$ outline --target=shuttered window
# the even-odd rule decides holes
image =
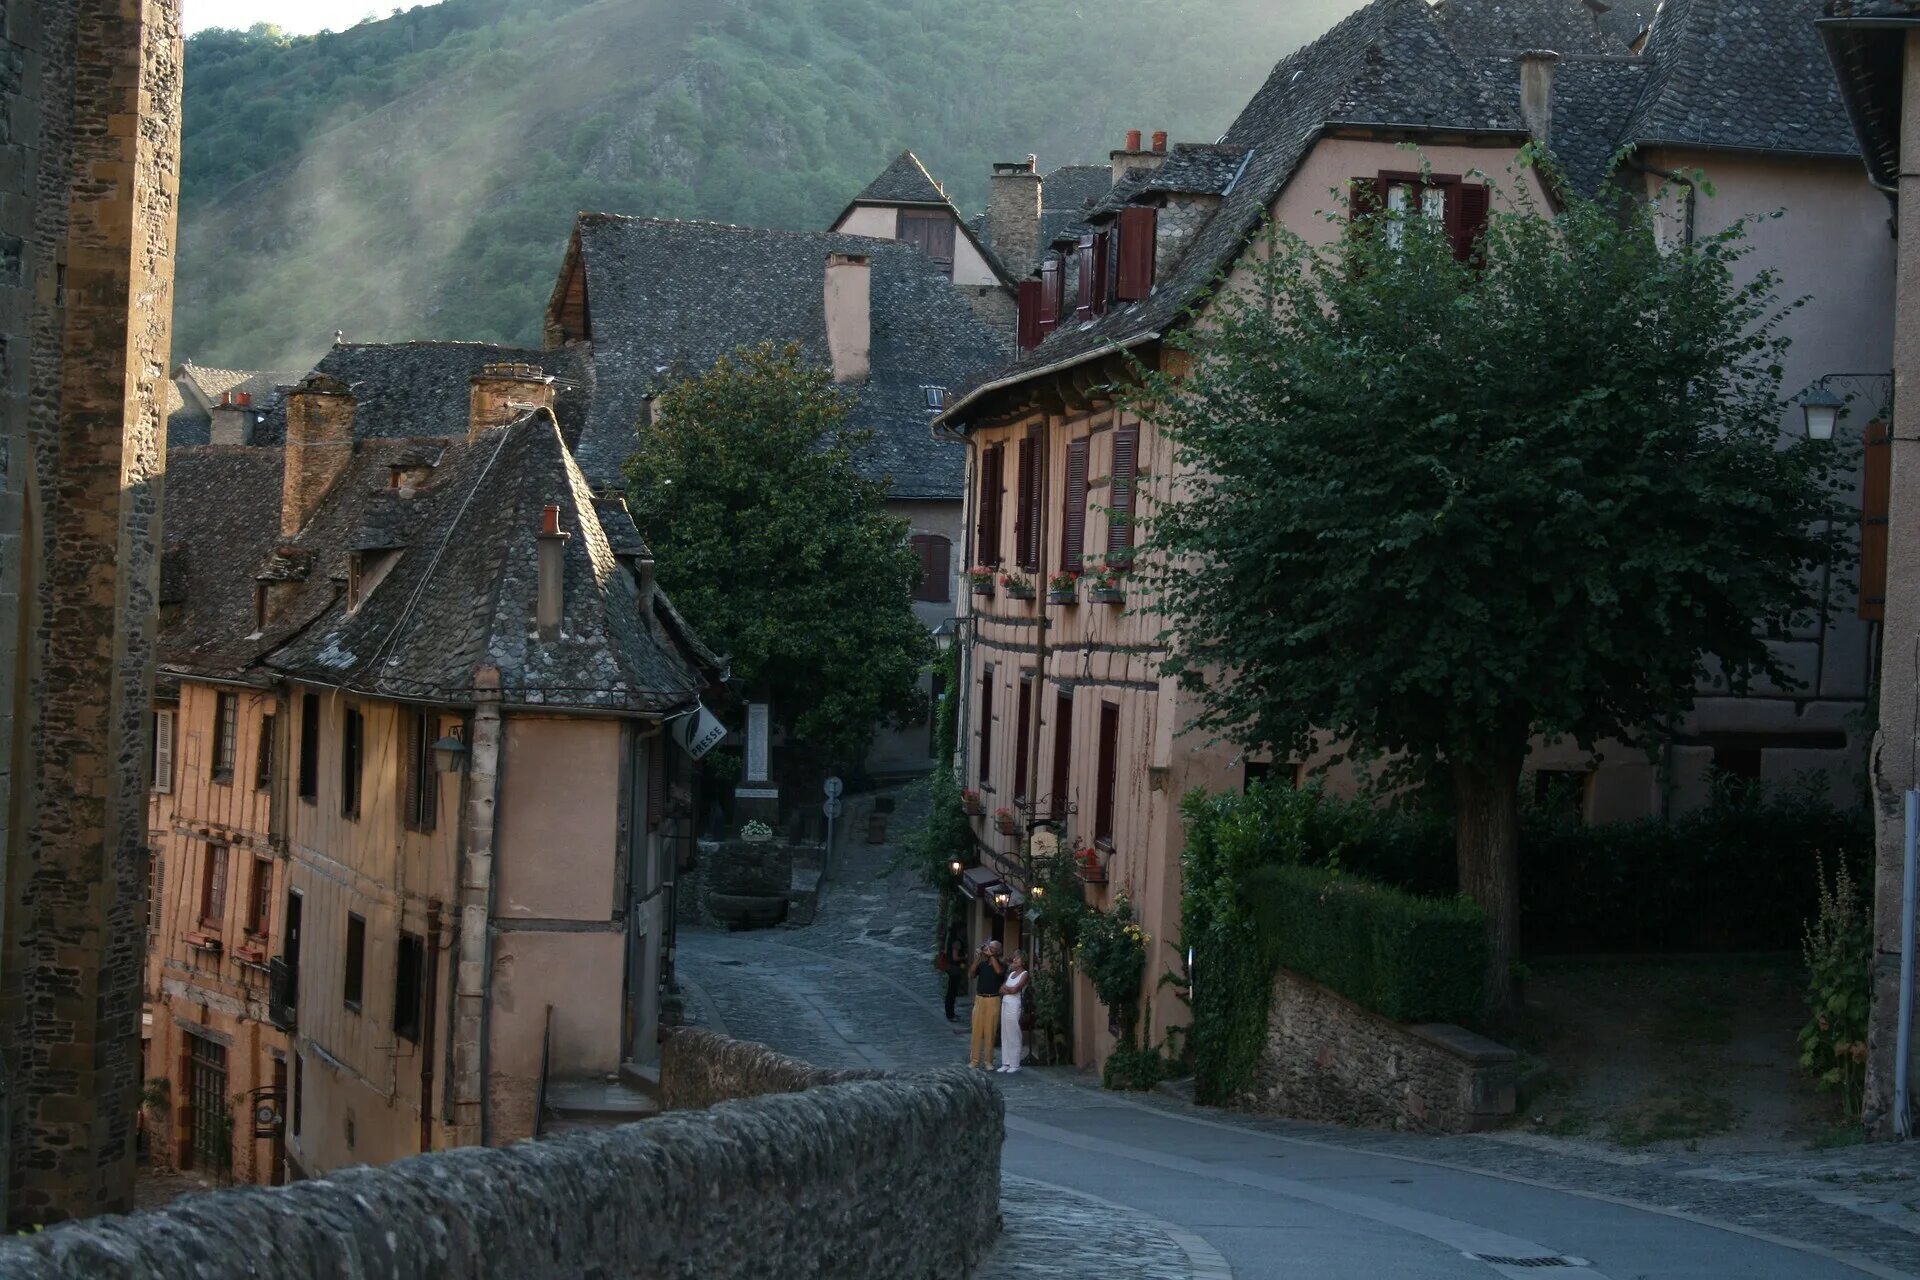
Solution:
[[[272,784],[276,729],[276,715],[268,714],[261,718],[256,754],[255,784],[257,790],[268,790]]]
[[[1057,820],[1063,820],[1066,814],[1070,775],[1072,731],[1073,701],[1071,690],[1062,690],[1057,694],[1053,722],[1053,750],[1049,803],[1049,813]]]
[[[1019,681],[1017,702],[1018,720],[1016,728],[1016,753],[1014,790],[1016,802],[1023,802],[1028,798],[1030,733],[1033,708],[1034,678],[1030,675],[1023,675]]]
[[[426,957],[424,941],[419,936],[403,931],[399,938],[395,976],[393,1027],[395,1037],[418,1043],[421,1032],[422,999],[426,984]]]
[[[1018,324],[1017,328],[1018,344],[1021,350],[1031,350],[1041,344],[1045,334],[1041,318],[1043,283],[1038,280],[1028,280],[1019,282],[1017,300]]]
[[[212,758],[212,777],[216,782],[231,783],[234,773],[237,733],[237,695],[227,692],[216,694],[214,747]]]
[[[1479,184],[1455,184],[1449,193],[1452,197],[1446,207],[1446,225],[1455,258],[1461,261],[1474,260],[1479,252],[1479,242],[1485,233],[1490,211],[1490,192],[1487,186]]]
[[[421,710],[403,714],[404,736],[404,777],[403,820],[407,829],[419,832],[432,832],[436,827],[438,802],[438,778],[431,747],[436,738],[437,718],[432,712]]]
[[[1093,283],[1092,302],[1094,315],[1105,313],[1111,300],[1113,287],[1111,254],[1110,249],[1112,238],[1110,230],[1102,229],[1094,234],[1092,250],[1092,277]]]
[[[909,537],[909,545],[918,560],[919,575],[912,597],[916,602],[945,603],[951,600],[951,541],[940,535],[916,534]]]
[[[1002,512],[1005,485],[1004,472],[1004,445],[996,444],[981,450],[980,457],[979,511],[976,526],[978,563],[996,568],[1003,560],[1001,548]]]
[[[1119,708],[1112,703],[1102,703],[1100,710],[1094,827],[1095,842],[1110,848],[1113,842],[1115,801],[1118,762]]]
[[[221,928],[226,904],[228,865],[228,846],[209,842],[205,846],[200,905],[200,924],[215,929]]]
[[[1121,211],[1118,220],[1118,258],[1115,283],[1115,297],[1125,302],[1148,298],[1154,279],[1157,230],[1157,210],[1149,207],[1129,206]]]
[[[1068,445],[1066,474],[1063,491],[1061,570],[1077,572],[1083,569],[1089,462],[1089,440],[1081,437]]]
[[[252,876],[247,899],[247,915],[246,932],[254,937],[265,938],[269,931],[273,874],[273,864],[269,859],[255,858],[253,862]]]
[[[1057,327],[1064,314],[1064,262],[1058,255],[1050,254],[1042,262],[1040,268],[1040,280],[1041,292],[1039,312],[1039,325],[1042,338]]]
[[[362,764],[364,749],[364,721],[361,713],[356,707],[347,707],[343,715],[341,741],[341,811],[344,816],[355,819],[360,816],[360,799]]]
[[[364,978],[366,939],[366,923],[363,917],[349,912],[347,919],[343,982],[343,1001],[347,1008],[359,1013],[362,1006]]]
[[[172,793],[173,767],[176,711],[169,709],[155,709],[151,786],[154,791],[161,793]]]
[[[1095,234],[1088,232],[1079,237],[1077,252],[1077,281],[1076,314],[1079,319],[1090,319],[1095,313],[1096,276],[1095,265]]]
[[[1040,427],[1032,427],[1018,443],[1015,527],[1016,561],[1024,570],[1037,571],[1040,563],[1041,483],[1040,454],[1042,439]]]
[[[1133,542],[1133,523],[1136,508],[1138,436],[1138,428],[1134,426],[1116,428],[1113,434],[1113,453],[1109,491],[1107,545],[1107,558],[1109,565],[1124,565],[1130,561]]]
[[[1885,424],[1877,421],[1868,424],[1864,434],[1864,472],[1863,479],[1858,616],[1864,620],[1884,620],[1888,555],[1891,437]]]
[[[302,695],[301,710],[299,777],[299,794],[302,799],[312,802],[317,800],[320,744],[320,702],[317,695],[309,693]]]
[[[915,246],[946,270],[951,277],[955,254],[955,237],[956,225],[951,215],[942,210],[914,210],[902,209],[899,213],[898,229],[899,239]]]
[[[1456,260],[1469,261],[1476,258],[1490,215],[1490,190],[1486,185],[1463,183],[1459,177],[1388,171],[1371,178],[1354,178],[1349,187],[1349,215],[1357,223],[1369,214],[1383,210],[1404,215],[1423,213],[1442,222]],[[1392,242],[1398,244],[1398,227],[1391,230]]]
[[[991,771],[993,711],[993,667],[986,666],[980,680],[979,696],[976,709],[978,754],[977,771],[978,784],[983,789],[990,789]]]

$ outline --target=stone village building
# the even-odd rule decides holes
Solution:
[[[530,1137],[563,1088],[652,1067],[671,923],[670,884],[686,830],[682,756],[661,729],[725,674],[653,584],[653,561],[621,499],[594,495],[570,448],[581,405],[568,356],[466,344],[337,345],[242,441],[175,448],[160,598],[162,699],[154,719],[148,1071],[168,1084],[148,1139],[159,1160],[266,1183],[450,1146]]]
[[[1021,292],[1019,359],[956,393],[936,425],[965,437],[969,452],[968,562],[1024,575],[1036,598],[973,595],[962,688],[962,785],[984,793],[976,828],[983,865],[967,872],[969,889],[1016,914],[1026,891],[1020,854],[1027,831],[1050,824],[1069,849],[1090,849],[1090,901],[1103,908],[1124,893],[1159,946],[1179,938],[1180,797],[1190,789],[1239,790],[1255,776],[1295,777],[1308,762],[1260,760],[1182,730],[1194,714],[1188,698],[1160,673],[1162,622],[1120,588],[1106,604],[1083,584],[1062,604],[1046,599],[1051,574],[1130,564],[1136,513],[1145,517],[1176,471],[1164,436],[1113,402],[1129,358],[1174,369],[1164,336],[1187,320],[1222,273],[1233,288],[1241,253],[1269,219],[1317,243],[1340,233],[1323,215],[1359,186],[1398,206],[1421,180],[1416,144],[1463,254],[1489,210],[1522,193],[1538,208],[1554,201],[1538,170],[1508,171],[1520,147],[1537,137],[1554,146],[1574,184],[1596,188],[1621,146],[1638,148],[1610,181],[1644,199],[1662,195],[1662,235],[1705,235],[1748,213],[1787,212],[1753,229],[1755,260],[1781,271],[1780,297],[1812,296],[1789,320],[1785,386],[1794,394],[1832,375],[1887,367],[1893,254],[1882,201],[1857,180],[1857,150],[1808,18],[1792,0],[1733,7],[1669,0],[1645,28],[1596,2],[1375,0],[1281,62],[1218,143],[1118,153],[1111,189],[1076,221],[1059,223]],[[1782,784],[1811,769],[1839,803],[1856,803],[1862,717],[1878,645],[1879,589],[1834,579],[1835,620],[1783,646],[1807,688],[1730,698],[1705,690],[1656,759],[1614,745],[1590,760],[1569,744],[1537,743],[1530,768],[1575,775],[1588,821],[1647,816],[1705,802],[1711,768]],[[1112,1039],[1083,983],[1073,1033],[1080,1062],[1100,1060]],[[1856,439],[1885,408],[1870,385],[1840,427]],[[1174,996],[1158,993],[1153,1025],[1180,1019]],[[1031,164],[1002,166],[995,181],[1033,182]],[[1800,407],[1782,405],[1782,430],[1802,430]],[[1007,831],[987,815],[1012,810]],[[1686,176],[1704,168],[1713,190]],[[997,226],[986,241],[1008,253]]]

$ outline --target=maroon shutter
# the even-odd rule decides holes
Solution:
[[[988,469],[988,474],[992,489],[989,506],[991,533],[988,564],[998,567],[1003,561],[1004,555],[1002,547],[1004,531],[1005,475],[1005,448],[1003,444],[995,444],[989,451],[991,458]]]
[[[1015,493],[1015,563],[1024,568],[1031,568],[1033,546],[1037,539],[1037,523],[1034,510],[1029,498],[1035,486],[1037,474],[1038,439],[1033,430],[1017,442],[1017,481]]]
[[[1094,833],[1096,842],[1111,846],[1114,833],[1115,792],[1117,787],[1119,708],[1113,704],[1103,703],[1100,711]]]
[[[1018,284],[1018,344],[1021,350],[1030,350],[1038,346],[1044,337],[1041,318],[1042,299],[1044,286],[1040,280],[1025,280]]]
[[[1043,336],[1057,327],[1064,309],[1064,263],[1058,255],[1049,254],[1041,264],[1040,273],[1041,286],[1040,329]]]
[[[1157,209],[1140,206],[1130,206],[1120,212],[1118,224],[1118,263],[1115,296],[1120,301],[1133,301],[1148,298],[1153,285],[1157,231]]]
[[[1476,257],[1478,240],[1485,234],[1489,216],[1489,187],[1479,184],[1456,184],[1449,188],[1446,215],[1449,236],[1456,260],[1469,261]]]
[[[1049,813],[1057,819],[1065,816],[1067,809],[1067,795],[1069,786],[1072,730],[1072,694],[1070,690],[1062,690],[1057,694],[1054,718],[1054,743]]]
[[[1105,313],[1112,295],[1111,260],[1110,246],[1112,237],[1109,230],[1103,229],[1095,234],[1093,248],[1093,271],[1094,289],[1092,301],[1094,314]]]
[[[1356,221],[1370,214],[1378,212],[1384,207],[1383,184],[1379,179],[1371,177],[1357,177],[1350,180],[1349,199],[1349,218]]]
[[[978,497],[979,509],[976,521],[976,562],[984,566],[997,566],[1001,561],[1001,507],[1003,495],[1003,445],[996,444],[980,451],[980,481]]]
[[[1138,427],[1118,427],[1113,434],[1113,458],[1110,478],[1107,550],[1109,563],[1124,563],[1130,558],[1128,553],[1133,543],[1133,519],[1136,507],[1135,497],[1138,442]]]
[[[1089,319],[1094,314],[1095,280],[1095,236],[1089,232],[1079,238],[1077,254],[1078,286],[1077,291],[1076,314],[1079,319]]]
[[[1080,572],[1084,566],[1084,544],[1088,471],[1089,440],[1081,437],[1068,445],[1067,472],[1063,495],[1061,566],[1062,571]]]
[[[1030,729],[1034,684],[1033,676],[1027,675],[1020,679],[1018,697],[1018,723],[1016,727],[1016,754],[1014,791],[1016,800],[1024,800],[1028,797]]]
[[[991,781],[993,670],[991,666],[983,669],[976,715],[978,726],[979,758],[977,769],[978,782],[982,789],[989,788]]]
[[[1863,620],[1884,620],[1887,585],[1890,479],[1890,434],[1885,424],[1876,421],[1868,424],[1864,434],[1864,461],[1858,614]]]
[[[951,569],[951,541],[944,536],[930,535],[925,537],[925,552],[923,560],[923,585],[924,593],[920,598],[931,603],[946,603],[950,601]]]

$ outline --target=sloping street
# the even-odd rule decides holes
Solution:
[[[1003,1207],[1008,1229],[987,1276],[1059,1274],[1119,1277],[1241,1276],[1464,1278],[1556,1274],[1593,1278],[1920,1276],[1920,1160],[1891,1146],[1750,1157],[1615,1156],[1514,1135],[1426,1138],[1255,1118],[1193,1106],[1165,1094],[1114,1095],[1080,1072],[1033,1068],[1000,1080],[1009,1105]],[[934,897],[904,871],[886,875],[893,846],[856,844],[842,849],[813,926],[743,933],[683,930],[678,961],[694,1020],[823,1065],[908,1070],[963,1061],[966,1025],[945,1022],[929,962]],[[910,799],[895,817],[895,836],[915,820]]]

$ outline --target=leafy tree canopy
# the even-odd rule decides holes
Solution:
[[[1485,905],[1496,936],[1489,994],[1500,1000],[1515,929],[1515,791],[1532,735],[1631,739],[1684,710],[1701,685],[1742,692],[1761,680],[1794,685],[1770,643],[1820,615],[1819,572],[1847,553],[1846,450],[1781,434],[1779,318],[1774,275],[1745,262],[1744,224],[1688,244],[1659,244],[1649,206],[1572,199],[1554,216],[1530,207],[1495,213],[1472,261],[1457,261],[1440,220],[1379,212],[1345,225],[1335,242],[1318,248],[1282,230],[1249,265],[1252,287],[1221,298],[1212,323],[1191,333],[1192,375],[1152,379],[1146,393],[1175,441],[1182,471],[1209,479],[1179,486],[1152,522],[1152,547],[1183,570],[1159,580],[1178,650],[1172,666],[1199,695],[1207,728],[1297,759],[1329,739],[1359,753],[1390,754],[1402,768],[1446,767],[1455,779],[1461,885]]]
[[[674,382],[661,396],[653,425],[644,426],[627,474],[634,513],[658,562],[658,579],[707,644],[730,655],[734,674],[752,697],[770,700],[775,719],[797,743],[833,761],[858,760],[877,725],[909,723],[924,711],[917,682],[933,648],[908,599],[920,567],[906,544],[907,524],[885,511],[886,484],[863,478],[853,462],[867,435],[848,426],[849,401],[824,368],[804,363],[797,347],[766,344],[724,357],[704,374]]]

